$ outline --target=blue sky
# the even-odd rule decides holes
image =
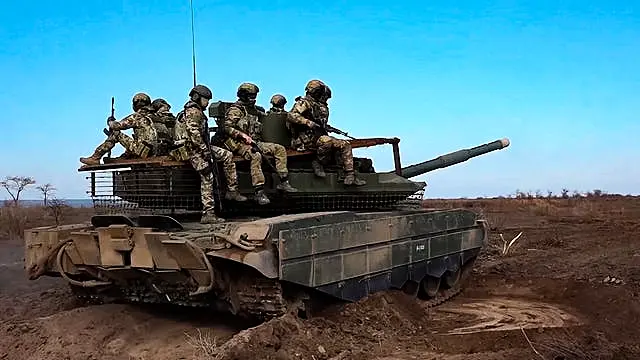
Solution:
[[[520,190],[601,189],[611,192],[639,194],[640,104],[640,19],[638,2],[626,1],[463,1],[451,2],[327,1],[313,5],[297,1],[214,1],[194,0],[198,81],[212,87],[215,99],[234,100],[237,86],[247,80],[260,85],[259,103],[266,107],[272,93],[285,93],[291,105],[309,79],[320,78],[332,86],[331,123],[358,137],[399,136],[402,160],[405,165],[508,136],[511,147],[415,179],[428,182],[427,197],[499,196]],[[0,175],[33,175],[39,183],[51,182],[59,188],[58,197],[84,198],[87,185],[83,174],[77,172],[79,156],[88,156],[105,137],[101,130],[110,111],[110,98],[115,95],[117,119],[131,113],[131,96],[140,91],[169,100],[176,112],[183,106],[192,83],[189,1],[65,1],[63,6],[47,1],[5,3],[0,14],[0,104],[1,114]],[[391,147],[355,151],[356,155],[373,157],[377,170],[392,170]],[[123,152],[119,145],[113,155]],[[36,192],[25,196],[36,199]]]

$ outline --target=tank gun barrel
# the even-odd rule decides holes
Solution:
[[[401,176],[408,179],[434,170],[447,167],[466,161],[471,158],[508,147],[510,143],[508,139],[505,138],[467,149],[463,149],[440,156],[436,158],[402,168],[401,171]]]

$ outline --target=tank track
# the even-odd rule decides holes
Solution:
[[[232,301],[232,312],[244,318],[267,321],[284,315],[288,312],[296,310],[300,303],[285,298],[282,284],[275,279],[261,278],[245,278],[235,284],[231,291],[236,293]],[[151,292],[140,287],[133,287],[123,291],[100,291],[96,289],[70,286],[77,299],[88,305],[116,302],[124,300],[136,303],[171,304],[193,307],[206,307],[224,310],[220,300],[210,296],[206,297],[190,298],[186,295],[177,296],[177,292],[162,294],[155,292]],[[441,289],[435,297],[427,300],[418,300],[422,308],[429,309],[434,308],[450,300],[462,292],[463,287],[470,274],[475,260],[463,267],[460,279],[454,287],[447,289]]]
[[[281,283],[276,280],[263,278],[254,278],[251,284],[245,282],[243,286],[239,286],[237,290],[236,297],[238,308],[238,312],[245,316],[256,318],[262,320],[266,320],[284,315],[287,312],[288,304],[284,297]]]

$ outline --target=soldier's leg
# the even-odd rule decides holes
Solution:
[[[238,187],[236,167],[233,161],[233,156],[232,152],[223,148],[211,145],[211,151],[215,161],[222,163],[227,184],[227,190],[225,193],[225,198],[229,200],[240,201],[245,201],[248,199],[239,193],[237,187]]]
[[[194,155],[190,158],[190,162],[194,168],[200,175],[201,191],[202,213],[201,223],[206,224],[216,223],[224,221],[223,219],[217,217],[214,212],[215,204],[213,193],[213,176],[211,164],[200,156],[198,155]]]
[[[332,148],[331,137],[323,135],[319,137],[313,147],[316,149],[316,158],[312,162],[312,166],[315,175],[322,178],[326,177],[326,174],[324,170],[323,165],[327,164],[329,159],[332,152]]]
[[[366,184],[365,181],[356,177],[354,169],[352,149],[350,144],[348,141],[339,139],[329,136],[321,136],[318,140],[318,157],[320,161],[328,161],[329,157],[336,151],[342,159],[342,164],[345,174],[344,185],[354,185],[361,186]]]
[[[264,192],[264,186],[265,180],[261,165],[262,159],[261,153],[253,152],[250,145],[241,145],[237,151],[237,154],[245,159],[250,161],[250,171],[252,183],[255,190],[255,198],[260,205],[265,205],[271,202],[270,201]]]
[[[88,157],[80,157],[79,161],[87,165],[96,165],[100,164],[101,158],[109,151],[113,148],[118,141],[117,138],[117,133],[121,133],[118,131],[114,131],[116,132],[112,132],[104,142],[97,146],[92,155]]]
[[[352,185],[361,186],[366,184],[367,182],[355,176],[355,172],[354,168],[353,159],[352,149],[350,144],[348,141],[334,138],[331,138],[332,147],[336,149],[342,159],[343,163],[343,167],[345,174],[344,185]]]
[[[258,142],[257,145],[265,155],[269,155],[274,156],[275,160],[275,167],[280,179],[280,183],[275,187],[279,190],[282,190],[288,192],[297,192],[297,189],[296,189],[290,185],[288,178],[287,157],[286,148],[280,144],[264,142]]]

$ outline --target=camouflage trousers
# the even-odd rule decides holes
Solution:
[[[200,177],[201,197],[202,209],[203,213],[214,211],[215,201],[213,195],[214,188],[213,183],[213,174],[211,170],[210,161],[201,154],[199,153],[191,153],[189,160],[194,169],[199,173]]]
[[[265,179],[262,169],[262,156],[260,153],[253,151],[251,145],[236,143],[234,147],[235,153],[247,160],[250,160],[250,172],[253,186],[255,187],[264,185]],[[280,144],[265,142],[256,142],[257,146],[265,155],[269,155],[275,157],[275,167],[280,178],[286,178],[288,175],[286,148]]]
[[[210,171],[200,172],[201,195],[202,211],[204,213],[214,213],[215,202],[213,194],[214,188],[213,180],[214,182],[213,173]]]
[[[201,196],[203,207],[203,211],[213,211],[214,205],[213,190],[213,174],[210,167],[210,162],[199,153],[195,153],[190,156],[189,160],[194,169],[200,173],[201,179]],[[236,191],[238,185],[236,167],[233,161],[233,156],[231,152],[225,149],[215,146],[210,146],[213,160],[217,162],[222,162],[227,186],[227,191],[231,192]]]
[[[318,159],[321,163],[326,164],[333,155],[338,154],[342,160],[343,170],[346,172],[350,172],[354,170],[352,150],[350,143],[345,140],[339,139],[326,135],[321,135],[316,141],[313,148],[315,148]]]
[[[223,166],[224,175],[226,180],[227,187],[227,191],[232,192],[237,191],[238,182],[237,177],[236,166],[233,160],[233,156],[232,152],[223,148],[211,145],[210,146],[213,158],[217,162],[221,162]]]
[[[120,131],[112,131],[106,140],[98,146],[95,150],[94,156],[100,158],[109,151],[114,148],[117,143],[121,144],[125,149],[127,153],[142,157],[148,156],[148,152],[151,150],[141,142],[135,140],[128,135]]]

